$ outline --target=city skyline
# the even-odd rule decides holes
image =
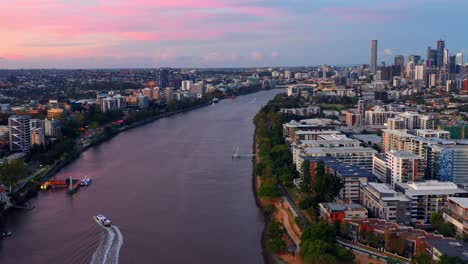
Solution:
[[[324,64],[347,65],[354,64],[369,64],[369,40],[378,39],[378,65],[382,60],[390,64],[398,53],[407,56],[414,54],[425,58],[427,46],[433,46],[436,40],[443,38],[451,54],[465,53],[468,37],[460,34],[457,18],[468,4],[460,0],[444,1],[437,0],[423,1],[376,1],[362,0],[351,3],[341,0],[311,2],[303,0],[283,1],[204,0],[200,1],[186,0],[175,2],[140,0],[130,2],[125,0],[106,1],[17,0],[0,11],[0,15],[3,19],[0,28],[0,35],[4,36],[0,48],[0,68],[136,68],[159,67],[232,67],[293,66],[306,66]]]

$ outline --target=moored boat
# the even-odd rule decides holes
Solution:
[[[92,183],[92,179],[87,177],[85,177],[82,181],[81,179],[80,186],[84,186],[84,187],[88,186]]]

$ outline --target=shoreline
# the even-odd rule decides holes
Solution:
[[[120,128],[116,132],[106,136],[97,138],[88,145],[80,149],[74,156],[55,164],[46,172],[42,175],[38,181],[30,184],[27,184],[18,190],[16,194],[18,200],[14,205],[20,205],[26,203],[36,196],[37,196],[40,191],[40,187],[42,183],[51,179],[64,168],[74,162],[80,157],[82,153],[91,148],[96,147],[105,142],[112,139],[121,133],[132,129],[140,127],[158,120],[164,118],[187,112],[211,105],[214,103],[209,102],[197,105],[191,107],[170,112],[155,116],[149,117],[148,118]],[[8,216],[8,212],[15,207],[9,207],[7,208],[3,208],[3,219],[0,219],[1,224]]]

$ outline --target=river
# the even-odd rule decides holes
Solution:
[[[262,263],[261,233],[264,225],[261,210],[256,207],[252,189],[252,161],[248,159],[231,159],[232,149],[238,146],[240,153],[251,153],[254,128],[253,117],[279,90],[271,90],[221,101],[217,104],[162,119],[141,127],[127,131],[100,145],[87,150],[74,162],[58,173],[56,178],[61,179],[71,176],[78,179],[88,176],[94,180],[91,186],[81,189],[73,196],[67,195],[63,189],[43,192],[31,201],[36,208],[31,211],[17,210],[10,215],[6,226],[14,232],[13,236],[0,241],[0,264],[41,263],[198,263]],[[114,228],[102,228],[91,218],[100,212],[113,221]]]

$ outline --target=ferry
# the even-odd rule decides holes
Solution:
[[[81,179],[80,186],[88,187],[86,186],[88,186],[92,183],[92,179],[87,177],[85,177],[82,181]]]
[[[100,214],[98,215],[93,217],[96,222],[101,225],[105,227],[110,227],[112,223],[111,221],[104,216]]]

